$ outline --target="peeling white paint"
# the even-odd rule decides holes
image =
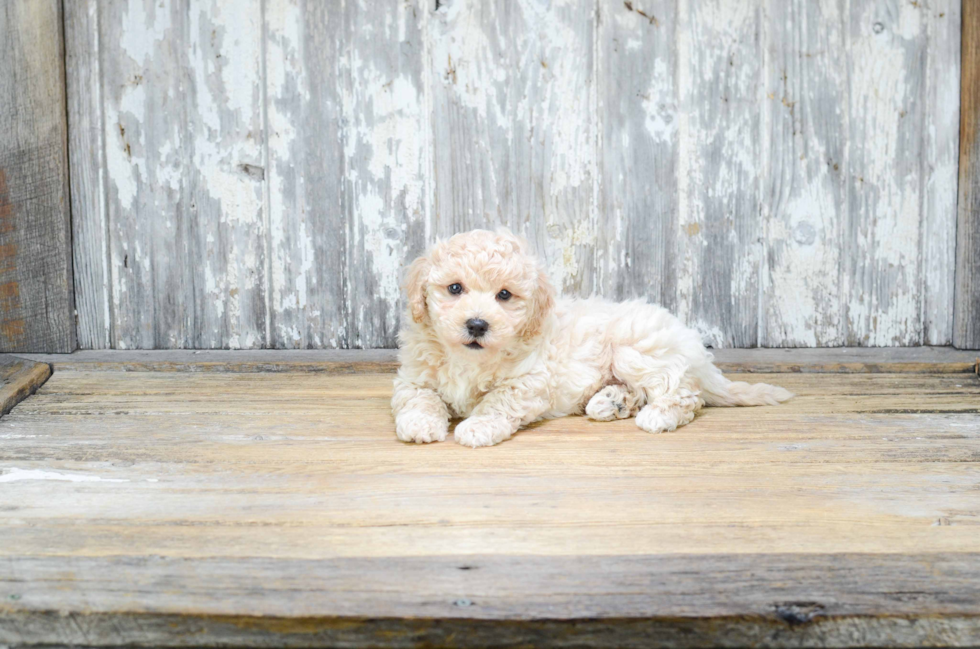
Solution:
[[[643,97],[643,107],[646,114],[645,127],[650,136],[656,142],[666,143],[674,140],[677,127],[677,108],[675,98],[672,71],[668,70],[666,64],[661,58],[653,62],[653,72],[650,85]]]
[[[417,0],[385,4],[369,0],[303,7],[290,0],[205,0],[178,21],[172,7],[136,0],[102,4],[104,143],[107,217],[107,312],[118,348],[158,344],[238,347],[389,344],[398,325],[399,279],[411,250],[456,229],[507,224],[534,240],[556,284],[570,292],[664,286],[676,312],[718,346],[757,318],[758,342],[769,345],[948,343],[950,339],[957,162],[959,6],[954,0],[898,4],[891,9],[867,0],[787,4],[693,0],[642,5],[660,18],[654,23],[618,2],[454,0],[436,10]],[[637,277],[659,266],[622,240],[639,232],[673,233],[663,244],[669,278]],[[671,172],[603,162],[653,147],[667,159]],[[662,214],[642,213],[617,193],[626,185],[641,192],[672,191],[668,201],[645,195],[642,205],[669,205]],[[631,123],[604,140],[606,105],[624,100]],[[596,76],[617,71],[621,58],[643,72],[621,87]],[[721,272],[731,281],[713,284],[709,300],[705,274]],[[797,63],[784,72],[776,43]]]
[[[910,95],[907,66],[912,59],[910,50],[916,47],[914,40],[921,28],[917,9],[909,3],[900,4],[897,16],[883,15],[869,2],[861,17],[862,32],[851,42],[851,86],[864,90],[851,96],[852,131],[861,143],[852,154],[852,173],[859,177],[852,185],[855,199],[850,206],[866,216],[859,228],[856,254],[875,270],[872,286],[858,284],[848,303],[849,327],[863,333],[863,343],[870,345],[916,344],[921,341],[921,330],[917,325],[920,313],[921,283],[918,264],[920,243],[920,185],[916,176],[920,167],[903,154],[901,139],[903,129],[914,128],[906,119],[916,103]]]

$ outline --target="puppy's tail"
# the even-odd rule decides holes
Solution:
[[[702,396],[707,406],[749,406],[774,405],[792,398],[794,394],[783,388],[763,383],[750,383],[738,381],[730,381],[714,365],[709,365],[700,377]]]

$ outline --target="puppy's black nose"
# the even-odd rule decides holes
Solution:
[[[489,328],[489,324],[483,319],[472,318],[466,321],[467,330],[472,338],[480,338],[485,335]]]

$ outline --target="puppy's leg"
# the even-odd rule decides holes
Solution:
[[[610,421],[614,419],[622,419],[634,416],[638,411],[640,404],[639,395],[621,383],[607,386],[598,392],[591,398],[586,407],[586,415],[590,418],[597,421]]]
[[[673,431],[678,427],[691,422],[704,403],[699,392],[686,387],[682,387],[672,393],[660,396],[642,408],[636,418],[636,423],[639,428],[651,433],[657,433]]]
[[[395,380],[392,406],[396,424],[396,435],[401,441],[420,443],[444,441],[448,433],[449,412],[443,401],[433,390],[416,386],[400,377]]]
[[[549,407],[547,384],[543,377],[529,375],[505,383],[488,393],[474,409],[469,417],[456,426],[454,436],[458,443],[475,448],[482,446],[494,445],[511,437],[520,427],[536,420]]]
[[[643,430],[653,433],[671,431],[692,421],[695,415],[704,405],[700,386],[695,378],[687,375],[688,365],[686,359],[679,355],[664,355],[653,357],[629,347],[621,347],[614,350],[613,373],[631,389],[643,394],[646,404],[636,416],[636,424]]]

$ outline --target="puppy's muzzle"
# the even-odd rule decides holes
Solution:
[[[486,334],[489,329],[489,325],[485,320],[476,318],[470,318],[466,323],[467,330],[470,336],[475,339],[481,338]]]

